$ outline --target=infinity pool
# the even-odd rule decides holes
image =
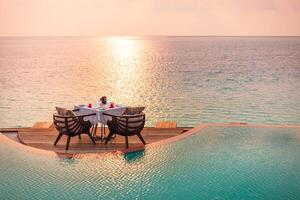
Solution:
[[[101,155],[94,157],[71,159],[40,155],[15,149],[11,146],[0,142],[0,199],[132,199],[268,199],[300,199],[300,130],[289,128],[259,128],[237,127],[208,127],[193,135],[172,143],[147,147],[145,151],[122,155]]]

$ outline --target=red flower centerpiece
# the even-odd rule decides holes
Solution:
[[[110,102],[109,108],[114,108],[115,106],[114,102]]]
[[[107,102],[107,96],[102,96],[100,99],[100,100],[102,104],[106,104]]]

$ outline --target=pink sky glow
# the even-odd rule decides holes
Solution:
[[[0,0],[0,36],[100,36],[133,35],[137,36],[146,35],[210,35],[214,36],[219,35],[290,35],[300,35],[300,0]]]

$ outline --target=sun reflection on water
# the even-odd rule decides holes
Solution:
[[[132,37],[110,37],[106,39],[106,43],[108,47],[109,54],[110,52],[112,62],[110,67],[114,74],[113,80],[110,87],[112,88],[111,97],[117,101],[124,102],[131,104],[135,104],[138,103],[133,101],[139,93],[142,92],[140,86],[142,77],[144,72],[142,64],[142,59],[143,43],[138,40],[138,38]]]
[[[298,57],[294,52],[299,52],[299,38],[261,38],[256,41],[251,38],[215,38],[197,37],[193,38],[171,37],[80,37],[78,38],[43,38],[3,39],[0,45],[1,68],[0,73],[2,87],[1,91],[0,110],[1,115],[0,122],[1,127],[31,126],[37,121],[52,121],[52,114],[57,106],[71,108],[75,105],[92,103],[96,103],[101,96],[105,95],[115,103],[134,106],[146,106],[147,126],[152,126],[158,121],[177,121],[178,126],[194,126],[200,123],[225,122],[238,121],[252,123],[280,123],[295,124],[299,123],[299,68],[296,61]],[[237,51],[237,43],[242,44],[242,51]],[[227,51],[218,51],[223,48]]]

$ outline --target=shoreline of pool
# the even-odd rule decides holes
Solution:
[[[101,156],[122,155],[128,153],[139,151],[147,150],[147,148],[155,148],[161,145],[175,142],[183,139],[195,134],[200,134],[203,129],[210,127],[234,127],[257,128],[291,128],[300,129],[300,124],[288,125],[290,124],[279,124],[275,125],[265,124],[266,125],[260,124],[251,124],[234,122],[232,123],[215,123],[201,124],[191,129],[176,136],[171,137],[163,140],[151,143],[145,145],[141,148],[133,148],[118,150],[107,152],[85,153],[73,153],[69,152],[59,153],[52,151],[36,148],[16,141],[4,134],[4,133],[0,132],[0,142],[13,147],[18,150],[40,155],[56,157],[61,158],[78,158],[97,157]]]

